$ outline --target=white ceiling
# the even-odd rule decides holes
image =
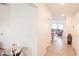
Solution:
[[[73,16],[78,10],[79,12],[79,3],[67,3],[63,4],[57,3],[47,3],[45,4],[50,11],[51,11],[52,15],[59,15],[64,14],[66,16]]]

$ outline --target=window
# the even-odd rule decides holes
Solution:
[[[57,24],[53,24],[52,28],[55,29],[57,29]]]
[[[58,27],[58,29],[63,30],[63,24],[59,24]]]

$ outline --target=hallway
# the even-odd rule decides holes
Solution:
[[[52,42],[51,47],[50,45],[47,49],[47,51],[45,55],[46,56],[75,56],[76,54],[76,53],[74,49],[71,45],[68,45],[64,43],[63,38],[57,37],[56,36]]]
[[[76,3],[67,3],[63,4],[57,3],[35,3],[31,4],[23,3],[24,4],[13,3],[9,4],[10,3],[6,4],[0,4],[0,20],[1,18],[0,23],[0,41],[3,45],[0,46],[0,48],[2,48],[6,50],[6,55],[12,55],[12,49],[13,47],[15,52],[16,49],[19,50],[23,47],[25,48],[22,52],[23,55],[26,56],[45,56],[43,55],[48,56],[76,56],[74,55],[79,56],[79,3],[75,4]],[[72,45],[67,45],[67,37],[70,33],[72,37]],[[15,44],[17,46],[16,48],[11,45]],[[2,53],[1,53],[3,56],[4,51],[1,50]],[[53,38],[54,35],[54,40]],[[64,36],[62,37],[59,36]],[[29,53],[28,51],[29,48]],[[8,50],[10,51],[7,51]]]

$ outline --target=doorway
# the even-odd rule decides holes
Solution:
[[[52,37],[52,39],[55,39],[55,37],[62,37],[63,35],[63,24],[53,24],[52,27],[51,31]]]
[[[51,36],[52,40],[54,40],[58,37],[62,38],[63,37],[64,31],[65,21],[66,17],[62,16],[57,16],[59,15],[55,16],[54,16],[52,21],[51,24]]]

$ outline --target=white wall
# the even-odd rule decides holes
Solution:
[[[52,24],[54,23],[59,24],[63,24],[63,26],[66,20],[66,17],[65,16],[55,15],[54,17],[53,15]]]
[[[8,27],[9,23],[9,6],[7,5],[0,5],[0,43],[1,41],[4,46],[2,46],[6,48],[9,47],[9,41],[8,38],[9,40],[8,36],[7,31],[8,33],[8,29],[9,25]],[[4,35],[1,35],[1,33],[4,33]]]
[[[74,33],[73,38],[73,47],[75,50],[78,56],[79,54],[79,12],[77,12],[73,18],[73,24],[74,28],[73,33],[74,31],[73,35]]]
[[[46,49],[50,44],[51,41],[50,36],[51,33],[50,32],[51,28],[50,30],[50,22],[52,19],[51,13],[49,11],[44,4],[35,4],[38,8],[39,12],[38,21],[38,55],[44,55],[46,53]]]
[[[38,12],[37,9],[32,6],[29,4],[10,4],[10,26],[9,30],[10,44],[14,44],[14,43],[18,45],[18,46],[22,46],[31,48],[32,50],[32,55],[37,55],[37,25],[36,27],[37,23],[36,21],[37,21]]]

